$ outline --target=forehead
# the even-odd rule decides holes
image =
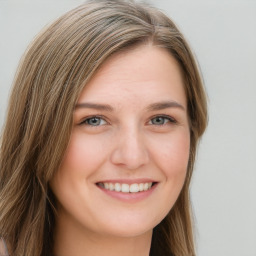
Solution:
[[[146,100],[150,101],[155,100],[172,100],[179,101],[181,104],[186,105],[186,99],[184,89],[182,73],[178,64],[174,57],[165,49],[150,45],[142,45],[132,49],[117,53],[106,60],[84,88],[80,96],[79,101],[110,101],[114,102],[126,100],[129,102]]]

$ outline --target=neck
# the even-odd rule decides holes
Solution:
[[[149,256],[152,235],[152,231],[147,232],[136,236],[130,237],[126,237],[112,236],[108,234],[100,234],[81,228],[76,228],[74,225],[70,226],[66,222],[65,224],[57,223],[55,230],[54,239],[54,256],[98,256],[98,255],[105,256],[132,256]]]

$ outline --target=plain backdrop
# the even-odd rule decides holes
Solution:
[[[199,61],[204,79],[209,99],[209,126],[201,144],[192,182],[192,200],[195,216],[198,256],[256,256],[256,0],[186,0],[151,0],[150,3],[161,9],[171,17],[185,35]],[[3,125],[9,92],[14,74],[19,60],[27,45],[40,30],[44,26],[68,10],[84,2],[83,0],[0,0],[0,126]]]

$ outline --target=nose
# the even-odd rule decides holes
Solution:
[[[129,170],[134,170],[139,168],[147,164],[149,160],[149,157],[147,148],[145,142],[144,136],[137,129],[131,128],[121,132],[120,133],[117,137],[118,137],[111,155],[111,162],[116,165],[118,165]]]

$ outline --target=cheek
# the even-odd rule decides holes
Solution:
[[[97,172],[104,161],[104,153],[106,153],[102,145],[101,140],[95,140],[95,137],[91,136],[87,136],[75,131],[74,131],[70,138],[70,142],[68,146],[60,167],[56,174],[51,181],[50,184],[53,191],[63,207],[69,211],[71,208],[75,215],[79,213],[80,205],[87,205],[83,203],[90,197],[90,191],[93,185],[89,181],[92,176]],[[78,208],[74,206],[79,206]]]
[[[150,147],[155,149],[151,156],[155,159],[155,162],[162,171],[166,177],[166,178],[171,177],[171,178],[178,177],[184,178],[187,170],[187,166],[189,158],[190,144],[190,136],[188,131],[184,131],[182,132],[173,134],[162,138],[158,143],[154,142],[154,146]]]
[[[70,144],[69,144],[60,169],[64,169],[68,171],[75,172],[84,176],[85,174],[89,175],[89,174],[94,172],[94,170],[98,168],[104,158],[104,149],[102,144],[100,140],[96,140],[92,137],[75,133],[71,137]]]
[[[158,138],[157,143],[154,139],[154,151],[151,151],[151,156],[155,164],[160,171],[162,175],[162,182],[159,187],[161,192],[161,200],[158,201],[157,206],[158,210],[162,213],[159,219],[163,219],[168,213],[171,210],[179,196],[183,186],[186,176],[189,157],[190,145],[190,137],[189,132],[184,131],[180,132],[176,132],[172,134]]]

